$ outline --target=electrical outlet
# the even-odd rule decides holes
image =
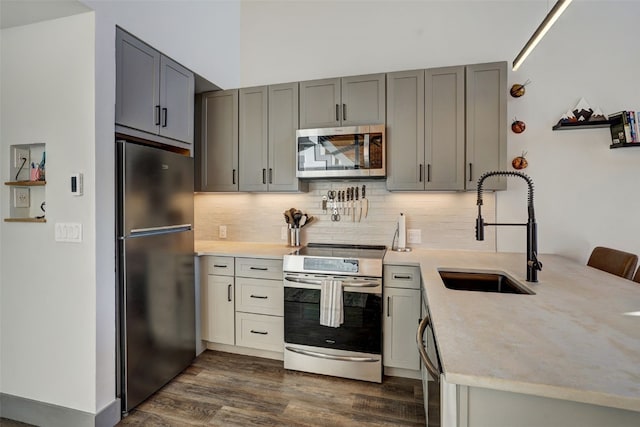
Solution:
[[[419,244],[421,243],[421,229],[408,229],[407,232],[407,241],[408,243]]]
[[[280,239],[284,241],[286,241],[288,238],[288,227],[286,226],[282,226],[281,229],[281,234]]]
[[[219,228],[219,238],[223,238],[221,239],[227,238],[227,226],[225,225],[220,225]]]
[[[28,208],[30,205],[30,192],[29,188],[15,187],[14,190],[14,208]]]
[[[20,148],[14,147],[14,154],[13,158],[14,160],[13,164],[14,168],[19,168],[23,165],[23,161],[24,161],[24,165],[28,171],[29,167],[29,150]]]

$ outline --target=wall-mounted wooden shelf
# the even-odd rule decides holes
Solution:
[[[595,122],[589,122],[583,123],[579,122],[571,123],[559,123],[552,127],[552,130],[556,131],[557,130],[567,130],[595,128],[602,128],[609,127],[611,123],[608,121],[599,121]]]
[[[628,147],[640,147],[640,143],[615,143],[610,145],[609,149]]]
[[[42,186],[46,185],[46,181],[11,181],[3,183],[6,185],[13,186]]]
[[[5,218],[4,221],[7,222],[17,222],[36,223],[46,223],[46,218]]]

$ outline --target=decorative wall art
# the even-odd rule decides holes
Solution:
[[[521,156],[515,157],[512,161],[512,167],[517,170],[520,170],[525,168],[528,166],[528,162],[526,158],[525,157],[527,153],[523,151]]]
[[[525,131],[526,127],[525,123],[522,121],[516,119],[518,118],[514,118],[514,120],[512,123],[511,128],[514,133],[519,134]]]
[[[515,98],[522,97],[525,93],[525,86],[531,83],[531,82],[532,81],[528,80],[523,83],[524,84],[519,84],[517,83],[513,85],[512,86],[510,90],[510,95]]]
[[[571,124],[584,124],[598,122],[603,122],[607,120],[607,118],[602,112],[598,106],[593,110],[585,99],[581,97],[576,106],[562,115],[557,125],[564,124],[564,125]]]

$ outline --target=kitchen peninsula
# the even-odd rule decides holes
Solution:
[[[443,403],[443,412],[449,407],[457,417],[456,425],[474,425],[464,423],[478,414],[506,416],[502,411],[517,410],[521,420],[530,417],[529,423],[553,422],[559,411],[571,410],[572,422],[581,425],[596,425],[603,420],[615,421],[619,425],[635,425],[640,419],[640,318],[632,314],[640,310],[640,289],[636,283],[594,269],[557,255],[543,254],[539,259],[545,264],[538,283],[525,282],[525,254],[475,251],[454,251],[417,249],[409,253],[386,252],[385,265],[420,266],[423,284],[423,295],[427,298],[435,332],[444,379],[457,398]],[[527,295],[461,291],[446,289],[438,270],[485,271],[504,273],[536,293]],[[281,244],[209,241],[197,241],[196,254],[279,259],[291,249]],[[503,403],[498,412],[489,401],[474,401],[477,389],[485,391]],[[460,408],[460,395],[466,396],[466,407]]]

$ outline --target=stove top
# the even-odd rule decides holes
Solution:
[[[284,257],[284,271],[310,272],[332,274],[364,275],[377,277],[382,275],[382,269],[383,259],[386,252],[386,246],[380,245],[358,245],[340,244],[311,243],[289,254]]]

